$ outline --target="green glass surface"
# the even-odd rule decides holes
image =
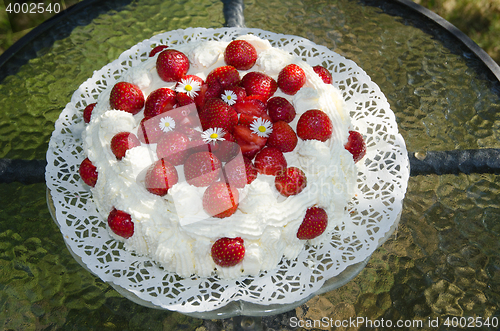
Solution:
[[[405,328],[412,330],[437,330],[427,325],[430,320],[439,319],[442,331],[447,317],[500,318],[500,180],[498,175],[462,174],[411,177],[399,228],[374,254],[365,269],[344,287],[318,296],[293,312],[303,321],[326,317],[337,320],[361,317],[373,320],[391,320],[422,321],[422,328]],[[300,36],[327,47],[353,60],[369,74],[388,98],[409,151],[420,151],[499,147],[500,103],[499,82],[492,79],[478,60],[456,40],[434,26],[416,27],[413,18],[394,16],[359,1],[341,0],[303,1],[245,0],[245,21],[247,27]],[[201,330],[229,328],[229,321],[205,321],[173,312],[144,308],[125,299],[109,286],[87,272],[72,258],[46,208],[45,184],[24,185],[14,183],[0,185],[0,330]],[[66,31],[64,21],[54,30],[48,32],[56,42],[41,44],[42,36],[31,46],[37,55],[0,83],[0,157],[32,159],[43,159],[55,121],[77,87],[97,70],[138,42],[160,32],[189,27],[221,27],[224,23],[221,1],[109,1],[108,6],[115,9],[85,14],[91,18],[81,19],[76,27]],[[285,329],[292,329],[290,322],[285,319],[278,323]],[[494,330],[484,326],[473,330]],[[392,330],[396,328],[385,327],[378,330]]]

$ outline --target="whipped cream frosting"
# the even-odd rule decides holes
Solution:
[[[134,223],[134,235],[126,240],[109,231],[112,237],[124,242],[125,248],[150,257],[169,272],[174,272],[183,277],[195,275],[202,277],[217,275],[222,278],[234,278],[244,275],[256,275],[263,271],[275,269],[283,258],[294,260],[307,244],[318,245],[331,238],[333,231],[344,222],[349,221],[347,203],[353,197],[357,172],[352,156],[344,147],[351,124],[340,93],[334,86],[325,84],[309,65],[297,57],[277,48],[273,48],[269,42],[252,35],[239,37],[249,42],[257,49],[258,58],[256,64],[248,71],[261,71],[276,79],[281,69],[292,62],[298,65],[306,72],[306,84],[295,96],[289,96],[278,90],[274,96],[286,97],[294,106],[298,115],[289,125],[295,130],[299,115],[310,109],[322,109],[333,122],[333,137],[325,142],[300,139],[294,151],[284,154],[289,166],[296,166],[303,170],[307,178],[307,186],[300,194],[285,198],[274,188],[274,176],[259,174],[253,182],[240,190],[240,203],[238,209],[232,216],[222,219],[210,217],[202,208],[202,197],[205,189],[189,185],[182,177],[182,166],[178,167],[179,180],[163,198],[149,193],[143,184],[145,171],[156,159],[155,144],[143,145],[128,150],[123,160],[117,161],[110,149],[111,138],[118,132],[127,131],[136,133],[143,116],[142,111],[135,115],[122,111],[111,109],[109,101],[111,86],[101,93],[92,114],[92,119],[83,132],[84,152],[97,168],[99,176],[96,186],[90,189],[99,212],[105,221],[113,208],[122,210],[130,214]],[[229,42],[217,41],[207,41],[168,46],[184,53],[190,61],[189,74],[205,78],[214,68],[225,65],[223,52]],[[145,96],[160,87],[174,88],[175,84],[163,82],[155,71],[157,54],[125,72],[118,80],[133,83],[140,87]],[[210,256],[211,245],[220,237],[240,237],[244,240],[245,256],[241,263],[232,267],[217,267]],[[321,236],[309,241],[300,240],[295,236],[307,209],[318,205],[326,210],[329,220],[327,229]],[[241,78],[247,71],[240,71]]]

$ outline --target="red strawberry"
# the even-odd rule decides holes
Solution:
[[[240,86],[234,86],[222,89],[221,96],[220,94],[221,99],[230,105],[232,105],[237,102],[242,100],[247,96],[244,88]],[[228,92],[232,92],[235,96],[234,98],[228,97],[228,95],[232,95]]]
[[[234,128],[233,134],[236,140],[241,149],[243,156],[244,156],[252,160],[258,152],[266,145],[267,138],[261,137],[256,134],[252,132],[250,128],[240,125],[236,125]]]
[[[280,172],[275,178],[275,185],[276,189],[280,192],[280,194],[286,197],[299,194],[307,185],[307,179],[304,172],[300,169],[296,167],[289,167],[284,171]]]
[[[221,89],[228,88],[236,85],[240,82],[240,78],[239,73],[235,67],[227,65],[229,66],[224,66],[218,67],[211,71],[208,75],[205,82],[209,85],[219,85]]]
[[[267,107],[268,113],[273,122],[282,121],[289,123],[295,118],[296,112],[294,106],[286,99],[282,97],[274,97],[268,100]]]
[[[159,141],[157,145],[156,152],[159,159],[164,158],[170,162],[173,166],[177,166],[183,164],[188,155],[188,150],[190,141],[187,135],[176,131],[172,131],[165,134]]]
[[[204,191],[202,202],[205,212],[212,217],[221,218],[229,217],[236,212],[239,202],[239,192],[235,187],[225,182],[214,182]]]
[[[265,114],[267,115],[266,111],[266,107],[265,103],[258,99],[256,99],[247,97],[242,100],[237,102],[233,106],[233,107],[237,113],[251,115],[259,117]]]
[[[267,75],[263,73],[259,72],[249,72],[242,78],[241,82],[241,86],[245,88],[247,96],[256,95],[260,95],[266,100],[268,99],[276,92],[278,85],[274,79]]]
[[[203,79],[195,75],[185,75],[176,85],[174,89],[176,92],[186,94],[192,94],[193,99],[198,93],[198,91],[196,91],[196,86],[201,87],[204,83]]]
[[[322,79],[325,84],[332,84],[333,81],[331,73],[325,68],[323,66],[319,65],[313,67],[314,72]]]
[[[349,135],[348,140],[345,146],[345,147],[353,156],[354,161],[355,163],[359,161],[365,156],[366,152],[366,144],[363,138],[363,137],[359,132],[355,131],[349,131]]]
[[[144,96],[141,90],[135,85],[130,83],[124,82],[119,82],[114,85],[111,91],[110,96],[110,105],[112,109],[121,110],[128,112],[134,115],[138,113],[144,106],[145,102]]]
[[[326,212],[323,208],[317,207],[312,207],[307,210],[304,218],[302,223],[299,228],[297,234],[297,238],[303,240],[313,239],[317,237],[322,234],[325,230],[328,224],[328,216]]]
[[[169,47],[165,45],[159,45],[155,47],[150,51],[149,56],[150,57],[152,57],[158,53],[166,49],[167,48]]]
[[[251,128],[251,124],[257,119],[260,118],[263,120],[267,120],[267,121],[271,122],[271,118],[266,114],[264,114],[260,116],[256,116],[242,113],[242,114],[239,115],[239,119],[238,124],[246,127]]]
[[[269,136],[266,145],[269,147],[273,147],[277,148],[284,153],[293,151],[298,143],[298,139],[295,131],[291,128],[289,124],[283,121],[279,121],[274,123],[272,132]]]
[[[176,169],[171,163],[164,159],[160,159],[151,165],[148,169],[146,173],[145,182],[145,186],[147,190],[151,193],[159,196],[163,196],[167,194],[169,189],[178,182],[178,174]]]
[[[148,95],[145,104],[144,112],[144,116],[148,118],[153,117],[170,110],[174,108],[177,103],[176,93],[172,90],[168,88],[159,88]]]
[[[143,143],[150,144],[157,143],[164,133],[163,132],[160,127],[160,117],[155,117],[151,118],[143,118],[140,123],[137,134],[138,139]]]
[[[220,128],[227,132],[232,132],[234,126],[238,123],[238,118],[237,114],[233,108],[220,99],[216,99],[212,98],[207,101],[199,114],[200,121],[204,131],[210,128]]]
[[[193,98],[189,97],[186,93],[182,93],[182,92],[176,94],[177,105],[180,106],[184,106],[189,104],[194,103],[194,102]]]
[[[88,185],[94,188],[97,181],[98,175],[96,168],[88,158],[85,158],[81,163],[79,169],[79,173],[82,180]]]
[[[157,58],[156,64],[156,68],[159,76],[163,81],[170,82],[178,81],[187,74],[190,66],[189,61],[186,55],[179,51],[172,49],[166,49],[159,54]]]
[[[223,90],[219,83],[216,80],[213,84],[209,85],[206,83],[203,84],[200,89],[197,96],[194,97],[194,101],[199,111],[200,110],[201,110],[207,101],[213,98],[220,98],[220,96]]]
[[[319,140],[323,142],[329,139],[332,135],[333,129],[333,125],[330,119],[326,113],[320,110],[316,109],[311,109],[302,114],[297,123],[297,133],[298,137],[304,140]]]
[[[96,105],[96,103],[92,103],[88,105],[87,105],[84,110],[83,113],[83,118],[85,123],[89,123],[91,119],[91,116],[92,112]]]
[[[239,157],[235,157],[230,161],[226,163],[223,169],[224,181],[237,188],[243,188],[247,184],[248,180],[246,175],[247,173],[246,165],[243,156],[240,155]]]
[[[189,184],[198,187],[208,186],[213,182],[219,178],[220,171],[222,166],[220,161],[213,153],[206,151],[202,152],[198,152],[190,155],[186,160],[184,164],[184,172],[186,180]]]
[[[224,135],[224,140],[216,142],[216,148],[214,153],[221,162],[228,162],[235,158],[240,152],[240,147],[237,143],[235,137],[231,133],[227,132]]]
[[[125,155],[127,150],[142,145],[136,135],[130,132],[121,132],[114,135],[112,139],[110,144],[111,150],[118,160],[121,160]]]
[[[280,72],[278,76],[278,81],[277,79],[278,86],[285,94],[292,95],[296,94],[302,87],[306,81],[306,77],[305,73],[302,68],[295,64],[290,64],[284,67]]]
[[[246,171],[247,184],[251,184],[257,177],[258,176],[258,172],[256,168],[250,159],[243,157]]]
[[[235,238],[229,238],[225,237],[217,240],[213,245],[211,249],[211,253],[214,263],[222,267],[228,267],[235,266],[243,260],[245,254],[245,250],[244,243],[243,239],[239,237]]]
[[[126,239],[131,237],[134,233],[134,224],[131,219],[131,215],[123,211],[113,208],[113,210],[109,213],[107,221],[110,228],[115,234],[122,237]]]
[[[239,70],[247,70],[251,68],[255,63],[257,59],[257,53],[255,47],[248,42],[243,40],[234,40],[229,43],[224,53],[224,57],[226,64],[234,67]]]
[[[272,147],[265,147],[256,155],[255,160],[255,166],[259,173],[267,175],[273,175],[275,176],[287,168],[287,162],[282,152],[276,148]]]

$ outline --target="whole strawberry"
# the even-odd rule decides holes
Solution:
[[[136,85],[126,82],[117,82],[113,87],[110,94],[110,105],[112,109],[121,110],[128,112],[134,115],[138,113],[144,106],[145,102],[144,96],[142,92]]]
[[[174,108],[177,103],[176,93],[172,90],[168,88],[159,88],[149,94],[145,102],[144,115],[146,118],[150,118],[156,116]]]
[[[240,81],[240,76],[238,70],[232,66],[229,65],[225,66],[218,67],[212,70],[208,75],[205,81],[209,86],[213,85],[219,87],[219,92],[217,96],[221,94],[223,89],[232,87],[237,85]]]
[[[277,91],[278,85],[275,80],[271,77],[263,73],[254,71],[252,72],[248,72],[241,80],[241,86],[245,88],[247,96],[258,95],[262,96],[264,100],[268,99]]]
[[[203,207],[206,213],[212,217],[221,218],[229,217],[236,212],[239,202],[239,192],[235,187],[225,182],[214,182],[205,190],[202,201]]]
[[[283,154],[279,149],[272,147],[265,147],[256,155],[254,163],[256,168],[259,173],[267,175],[273,175],[275,176],[287,168],[287,162]]]
[[[330,119],[326,113],[320,110],[316,109],[311,109],[302,114],[297,123],[297,133],[298,137],[304,140],[318,140],[324,142],[329,139],[332,135],[333,131],[333,125]]]
[[[230,42],[226,48],[224,53],[224,57],[226,64],[234,67],[239,70],[247,70],[253,67],[257,59],[257,53],[255,47],[248,42],[244,40],[235,40]]]
[[[150,51],[149,56],[149,57],[153,57],[154,56],[158,53],[159,53],[169,47],[166,45],[159,45],[155,47]]]
[[[184,164],[184,172],[186,180],[189,184],[198,187],[203,187],[209,185],[219,178],[220,173],[222,165],[220,161],[213,153],[206,151],[202,152],[198,152],[190,155],[186,160]]]
[[[134,224],[131,219],[131,215],[123,211],[113,208],[108,217],[107,221],[110,228],[115,234],[122,237],[126,239],[131,237],[134,233]]]
[[[212,258],[215,264],[222,267],[228,267],[235,266],[243,260],[245,254],[245,250],[244,243],[243,239],[239,237],[235,238],[229,238],[225,237],[217,240],[212,246],[211,251]]]
[[[156,68],[159,76],[163,81],[169,82],[173,82],[178,81],[187,74],[190,66],[189,61],[186,55],[179,51],[172,49],[166,49],[159,54],[157,58],[156,64]]]
[[[125,155],[127,150],[142,145],[136,135],[130,132],[121,132],[114,135],[112,139],[110,145],[111,150],[118,160],[121,160]]]
[[[280,192],[280,194],[286,197],[299,194],[307,185],[307,179],[305,173],[300,169],[296,167],[289,167],[284,171],[280,172],[275,178],[275,185],[276,189]]]
[[[293,151],[297,145],[298,139],[295,131],[291,128],[289,124],[283,121],[279,121],[274,123],[273,122],[273,127],[272,132],[269,136],[266,145],[269,147],[274,147],[278,149],[284,153]]]
[[[85,123],[89,123],[91,119],[91,116],[92,112],[96,105],[96,103],[92,103],[88,105],[87,105],[84,110],[83,113],[83,118]]]
[[[302,223],[299,228],[297,234],[297,239],[304,240],[313,239],[317,237],[322,234],[325,230],[328,224],[328,216],[326,212],[323,208],[317,207],[312,207],[307,210],[304,218]]]
[[[268,113],[270,117],[273,122],[282,121],[289,123],[295,118],[296,114],[295,108],[288,100],[282,97],[273,97],[268,100],[267,107]]]
[[[91,161],[87,158],[85,158],[81,163],[79,167],[79,172],[80,176],[83,181],[83,182],[92,187],[95,187],[98,178],[98,174],[96,168]]]
[[[145,180],[145,186],[147,190],[151,193],[159,196],[163,196],[167,194],[169,189],[178,182],[178,175],[177,171],[173,165],[164,159],[160,159],[151,165],[148,169],[146,173]]]
[[[189,146],[190,141],[187,135],[177,131],[173,131],[167,133],[158,141],[156,151],[158,159],[164,158],[174,166],[177,166],[183,164],[188,156],[188,152]]]
[[[306,81],[306,76],[304,70],[295,64],[289,64],[282,69],[279,73],[277,83],[279,88],[286,94],[291,95],[295,95],[302,87]]]
[[[319,65],[313,67],[314,72],[322,79],[325,84],[332,84],[333,81],[331,73],[325,68],[323,66]]]
[[[359,132],[355,131],[349,131],[349,135],[348,140],[345,146],[344,146],[353,156],[354,162],[356,163],[362,159],[365,156],[366,152],[366,144],[364,140],[362,135]]]
[[[199,117],[202,127],[204,131],[210,128],[220,128],[227,132],[232,132],[234,127],[238,121],[238,117],[236,111],[222,100],[213,98],[207,101],[199,113]]]

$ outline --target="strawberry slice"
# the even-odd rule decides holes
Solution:
[[[313,67],[314,72],[322,79],[325,84],[332,84],[333,80],[331,73],[324,67],[320,65],[318,65]]]
[[[187,182],[191,185],[198,187],[202,187],[207,186],[219,178],[220,173],[222,165],[219,159],[212,153],[207,151],[203,151],[192,154],[188,157],[184,164],[184,174]]]
[[[297,239],[304,240],[313,239],[317,237],[322,234],[325,230],[328,224],[328,216],[326,212],[323,208],[317,207],[312,207],[307,210],[305,216],[302,223],[299,228],[297,234]]]
[[[164,158],[170,162],[174,166],[182,165],[188,156],[188,150],[190,141],[187,135],[177,131],[173,131],[165,134],[158,142],[156,152],[159,159]]]
[[[235,266],[243,260],[245,254],[245,250],[244,243],[243,239],[239,237],[235,238],[229,238],[225,237],[217,240],[212,246],[211,250],[211,254],[212,258],[216,265],[223,267],[228,267]]]
[[[167,194],[169,189],[178,182],[178,174],[176,169],[171,163],[164,159],[160,159],[151,165],[148,169],[146,173],[145,182],[145,186],[147,190],[151,193],[159,196],[163,196]]]
[[[362,135],[359,132],[355,131],[349,131],[349,135],[348,140],[345,146],[344,146],[353,156],[354,162],[356,163],[362,159],[365,156],[366,152],[366,144],[364,140]]]
[[[111,139],[110,146],[111,150],[118,160],[121,160],[125,155],[127,150],[142,145],[136,135],[130,132],[120,132],[113,136],[112,141]]]
[[[110,105],[112,109],[121,110],[128,112],[134,115],[138,113],[144,106],[145,102],[144,96],[142,92],[136,85],[126,82],[117,82],[113,87],[110,93]]]
[[[199,114],[201,124],[204,131],[210,128],[220,128],[227,132],[232,132],[234,126],[238,123],[238,118],[237,114],[233,108],[220,99],[211,98],[207,101]]]
[[[280,194],[286,197],[299,194],[307,185],[307,179],[304,172],[300,169],[296,167],[289,167],[284,171],[280,172],[275,178],[275,185],[276,189],[280,192]]]
[[[211,71],[208,75],[205,82],[209,85],[218,84],[221,89],[228,88],[236,85],[240,82],[240,78],[238,70],[235,67],[227,65],[228,66],[224,66],[218,67]]]
[[[234,128],[233,134],[237,142],[241,149],[243,156],[244,156],[252,160],[258,152],[266,145],[267,138],[258,136],[258,135],[252,132],[250,128],[240,125],[236,125]]]
[[[258,172],[262,174],[276,176],[287,168],[287,162],[282,152],[276,148],[272,147],[264,147],[255,157],[255,166]]]
[[[233,107],[237,113],[244,114],[252,115],[255,116],[260,117],[265,114],[267,115],[265,103],[258,99],[253,98],[249,97],[247,97],[242,100],[237,102],[233,105]]]
[[[295,95],[302,87],[306,81],[306,76],[304,70],[295,64],[289,64],[283,68],[280,72],[278,76],[278,81],[277,79],[278,87],[286,94],[291,95]]]
[[[176,93],[172,90],[168,88],[159,88],[148,95],[145,104],[144,112],[144,116],[148,118],[153,117],[170,110],[174,108],[177,103]]]
[[[268,113],[273,122],[282,121],[289,123],[295,118],[296,112],[294,106],[286,99],[282,97],[274,97],[268,100],[267,107]]]
[[[316,109],[311,109],[302,114],[297,123],[297,133],[298,137],[304,140],[318,140],[324,142],[329,139],[332,135],[333,131],[333,125],[330,119],[326,113],[320,110]]]
[[[278,85],[275,80],[271,77],[263,73],[259,72],[249,72],[241,79],[241,86],[245,88],[247,96],[256,95],[263,96],[264,100],[268,100],[276,91],[278,87]]]
[[[164,81],[169,82],[173,82],[178,81],[186,75],[189,69],[190,65],[187,56],[183,53],[174,49],[166,49],[159,54],[157,58],[156,65],[157,72],[160,78]]]
[[[81,163],[79,167],[79,172],[80,176],[83,181],[83,182],[92,187],[95,187],[98,178],[98,174],[96,168],[91,161],[87,158],[85,158]]]
[[[134,224],[131,219],[131,215],[121,210],[117,210],[116,208],[112,208],[114,209],[109,213],[107,221],[110,228],[115,234],[122,237],[126,239],[130,238],[134,233]]]
[[[91,119],[91,116],[92,112],[96,105],[96,103],[92,103],[88,105],[87,105],[84,110],[83,113],[83,118],[85,123],[89,123]]]
[[[291,128],[289,124],[283,121],[279,121],[274,123],[273,122],[273,127],[272,132],[269,136],[267,142],[267,147],[274,147],[278,149],[284,153],[293,151],[297,145],[298,139],[295,131]]]
[[[257,53],[255,47],[248,42],[244,40],[235,40],[230,42],[226,48],[224,53],[224,57],[226,64],[234,67],[239,70],[247,70],[253,67],[257,59]]]
[[[229,217],[236,212],[239,202],[239,192],[235,187],[225,182],[215,182],[208,186],[203,195],[202,204],[206,213],[212,217],[221,218]]]
[[[267,120],[267,121],[271,122],[271,118],[266,114],[264,114],[260,116],[255,116],[242,113],[242,114],[239,115],[239,119],[238,124],[246,127],[251,128],[251,124],[257,119],[260,118],[263,120]]]
[[[149,56],[149,57],[153,57],[154,56],[158,53],[159,53],[169,47],[166,45],[159,45],[155,47],[150,51]]]

